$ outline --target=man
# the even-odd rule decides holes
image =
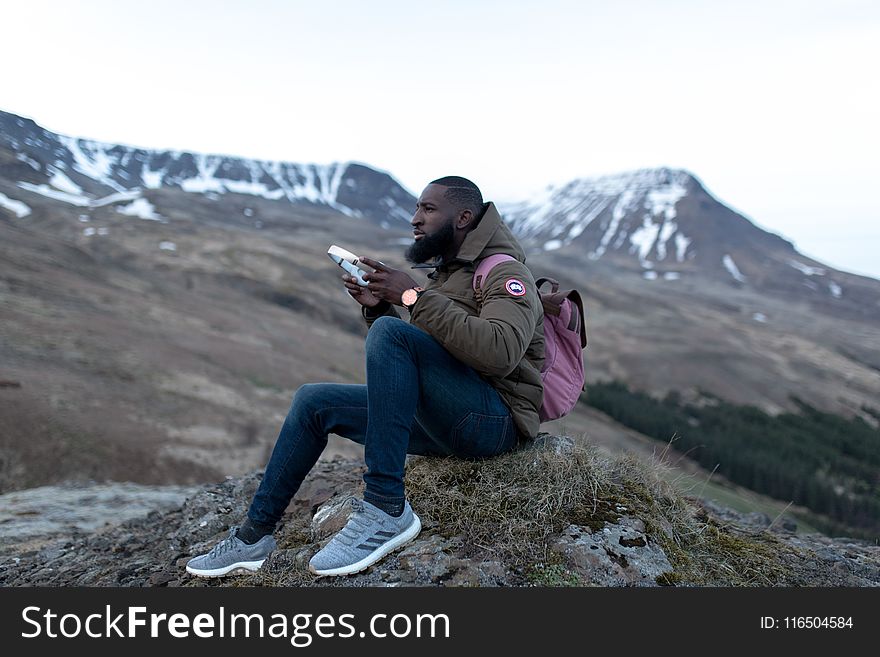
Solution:
[[[543,311],[532,274],[524,264],[525,254],[491,202],[484,204],[479,188],[466,178],[451,176],[432,181],[420,195],[412,221],[414,239],[405,256],[418,268],[433,268],[424,289],[408,274],[366,257],[359,260],[375,270],[364,276],[368,287],[359,286],[348,273],[342,278],[349,294],[360,304],[367,324],[365,385],[321,383],[303,385],[297,392],[245,521],[209,553],[190,560],[186,570],[199,576],[221,576],[240,569],[257,570],[275,546],[272,534],[285,509],[326,445],[329,432],[363,443],[367,468],[363,500],[356,500],[348,523],[310,560],[309,569],[317,575],[341,575],[359,572],[416,537],[421,525],[405,496],[403,479],[406,454],[441,455],[481,458],[501,454],[537,434],[543,391],[540,372],[544,357]],[[480,286],[481,298],[478,302],[472,285],[475,266],[482,258],[501,252],[516,258],[496,265]],[[409,324],[398,317],[397,306],[409,310]]]

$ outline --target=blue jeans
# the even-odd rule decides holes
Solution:
[[[366,466],[364,499],[387,511],[402,508],[405,498],[403,478],[406,454],[457,456],[472,458],[490,457],[511,450],[518,444],[517,430],[509,410],[495,389],[470,368],[456,359],[426,332],[398,318],[384,316],[373,322],[366,339],[366,385],[326,383],[306,384],[299,388],[284,422],[262,480],[247,514],[252,522],[267,525],[276,524],[325,447],[330,432],[364,445]]]

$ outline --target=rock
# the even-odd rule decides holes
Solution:
[[[781,524],[782,529],[789,532],[793,533],[797,531],[797,523],[793,520],[787,517],[788,516],[783,516]]]
[[[543,432],[540,432],[532,443],[528,443],[522,448],[527,449],[541,449],[545,448],[553,451],[557,454],[566,454],[571,453],[574,448],[575,444],[574,440],[570,437],[566,436],[558,436]]]
[[[311,527],[312,537],[314,541],[322,541],[330,538],[342,529],[346,524],[351,513],[350,497],[345,497],[331,500],[318,508],[312,520]]]
[[[766,513],[760,512],[753,512],[743,516],[742,521],[747,524],[757,527],[769,527],[771,523],[771,518]]]
[[[449,578],[460,566],[457,560],[451,556],[447,551],[450,545],[449,541],[438,535],[434,534],[427,537],[421,537],[402,550],[399,555],[400,570],[399,580],[412,583],[424,580],[435,584]]]
[[[17,552],[22,548],[59,536],[71,537],[100,532],[134,518],[145,517],[156,511],[166,512],[178,508],[188,497],[196,494],[200,487],[166,486],[148,486],[129,483],[101,484],[81,484],[71,483],[12,492],[0,495],[0,548]]]
[[[643,521],[637,518],[622,516],[617,524],[606,523],[603,529],[596,531],[576,525],[569,525],[553,546],[562,555],[570,569],[578,574],[585,583],[600,586],[657,586],[657,577],[674,571],[662,549],[647,538]]]
[[[175,578],[174,574],[167,572],[158,572],[151,575],[148,580],[151,586],[161,586],[166,584],[170,582]]]
[[[363,484],[362,476],[366,469],[362,463],[356,463],[336,457],[332,460],[318,463],[318,476],[310,476],[306,478],[288,508],[288,512],[305,516],[312,516],[324,504],[333,498],[345,495],[362,497]]]
[[[56,547],[52,548],[49,548],[41,551],[38,556],[45,562],[49,562],[59,558],[63,556],[65,552],[63,547]]]

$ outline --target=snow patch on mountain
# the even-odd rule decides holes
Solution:
[[[675,235],[676,257],[676,262],[684,262],[685,257],[692,240],[686,237],[683,234],[679,233]]]
[[[74,138],[58,134],[57,139],[67,148],[73,157],[74,162],[73,169],[93,179],[118,191],[123,191],[123,187],[113,180],[111,175],[114,158],[107,153],[114,145]]]
[[[129,191],[119,192],[95,200],[90,202],[90,207],[95,208],[119,202],[130,201],[140,198],[142,192],[138,189]]]
[[[67,176],[62,172],[54,168],[50,168],[51,175],[49,184],[59,190],[66,193],[82,197],[84,194],[83,190]]]
[[[626,189],[620,195],[612,213],[612,218],[603,235],[598,246],[593,252],[590,257],[594,259],[600,258],[605,252],[608,244],[616,234],[621,221],[633,205],[635,194],[634,190]]]
[[[117,209],[120,213],[145,219],[162,220],[163,218],[155,212],[153,205],[146,199],[141,197],[141,191],[137,189],[119,192],[97,199],[93,199],[83,194],[72,193],[74,189],[83,192],[79,187],[63,174],[59,172],[54,174],[51,180],[56,187],[63,188],[70,191],[61,191],[61,189],[54,189],[44,184],[38,185],[25,182],[17,182],[19,188],[80,207],[96,208],[132,200],[132,203]],[[88,221],[88,217],[80,214],[80,221]]]
[[[827,271],[823,268],[809,266],[794,260],[788,260],[788,264],[792,267],[800,271],[807,276],[824,276]]]
[[[36,185],[32,183],[24,182],[18,182],[17,186],[23,189],[43,196],[49,198],[78,206],[88,206],[90,203],[90,199],[84,196],[61,191],[52,188],[45,184]]]
[[[222,184],[215,176],[216,169],[223,162],[219,158],[209,157],[203,154],[197,154],[195,158],[197,169],[197,173],[195,176],[180,180],[179,183],[182,190],[190,193],[223,192],[226,191]]]
[[[650,254],[655,250],[658,260],[665,260],[667,255],[667,243],[678,231],[678,227],[674,219],[676,215],[675,205],[686,193],[685,187],[677,181],[669,185],[649,190],[645,196],[644,207],[647,211],[643,216],[643,224],[635,230],[630,238],[631,248],[630,253],[637,252],[640,263],[644,266],[649,260]],[[659,216],[660,222],[656,223]]]
[[[145,166],[141,173],[142,181],[144,182],[144,186],[148,189],[157,189],[161,187],[164,173],[164,170],[154,171]]]
[[[266,199],[275,200],[282,199],[285,195],[284,190],[281,188],[271,190],[263,183],[244,181],[233,181],[225,180],[220,183],[221,187],[221,191],[226,191],[246,195],[259,196]]]
[[[653,222],[652,218],[647,213],[644,217],[642,226],[635,230],[630,238],[630,243],[632,244],[631,253],[637,251],[639,260],[643,267],[647,260],[647,256],[654,247],[661,230],[661,226]]]
[[[722,263],[724,267],[736,281],[743,283],[746,282],[745,276],[740,272],[731,256],[729,254],[725,254],[722,259]]]
[[[362,216],[361,212],[338,202],[338,193],[349,163],[335,163],[328,165],[299,165],[290,163],[248,160],[201,154],[191,155],[196,170],[193,175],[185,176],[181,174],[170,176],[166,170],[145,170],[142,175],[146,188],[157,188],[163,184],[178,184],[183,191],[191,193],[201,193],[213,199],[212,194],[234,193],[261,197],[271,200],[286,199],[291,202],[303,201],[327,205],[349,216],[357,217]],[[236,178],[228,177],[226,170],[247,170],[247,176]],[[398,213],[401,209],[392,201],[388,204]]]
[[[23,218],[31,214],[31,208],[24,203],[8,197],[4,194],[0,192],[0,206],[13,213],[19,218]]]
[[[124,215],[137,217],[146,220],[160,221],[164,218],[158,214],[154,206],[145,198],[138,198],[129,204],[121,207],[116,208],[118,212]]]
[[[668,222],[674,219],[676,215],[675,207],[678,201],[686,195],[687,191],[683,184],[678,181],[675,181],[665,186],[653,189],[648,192],[645,207],[649,209],[653,216],[663,215]]]
[[[16,154],[16,158],[21,161],[27,164],[36,171],[40,171],[43,169],[38,162],[29,157],[25,154],[20,152]]]
[[[657,255],[659,260],[666,260],[666,245],[670,238],[677,232],[678,228],[677,224],[669,217],[667,217],[659,232],[658,239],[656,246]]]

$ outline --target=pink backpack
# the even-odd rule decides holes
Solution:
[[[536,283],[544,310],[545,359],[541,374],[544,391],[543,402],[539,412],[540,421],[545,422],[563,417],[573,409],[578,400],[581,391],[585,389],[585,378],[582,351],[586,346],[587,342],[583,305],[580,295],[576,290],[559,290],[559,282],[550,278],[539,278]],[[478,303],[482,303],[481,283],[496,264],[516,258],[506,254],[496,254],[484,258],[477,266],[473,279],[473,286]],[[547,293],[540,292],[540,288],[548,281],[551,285],[551,291]]]

